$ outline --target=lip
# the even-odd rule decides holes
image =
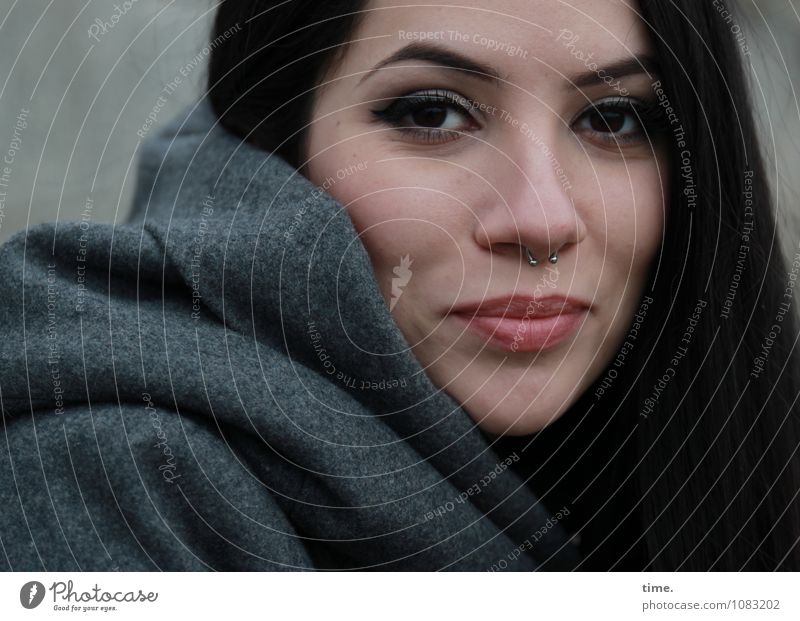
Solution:
[[[458,320],[465,323],[472,332],[489,343],[506,351],[517,352],[532,352],[552,349],[562,342],[580,326],[590,308],[589,304],[575,298],[554,295],[538,298],[516,295],[482,300],[477,303],[460,305],[448,313]]]

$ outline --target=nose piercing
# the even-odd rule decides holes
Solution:
[[[530,265],[534,266],[538,265],[538,261],[531,253],[529,249],[526,246],[525,248],[527,259]],[[552,264],[556,264],[558,259],[557,256],[557,250],[550,255],[548,260]]]

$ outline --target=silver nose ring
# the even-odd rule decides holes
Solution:
[[[531,253],[529,249],[525,246],[526,256],[528,261],[530,265],[534,267],[538,265],[538,261]],[[557,256],[557,250],[550,255],[548,259],[551,264],[556,264],[558,259]]]

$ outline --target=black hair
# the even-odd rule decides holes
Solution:
[[[585,560],[579,570],[800,570],[800,423],[797,384],[800,373],[795,347],[798,329],[791,293],[800,259],[790,268],[774,239],[776,221],[752,111],[739,30],[730,3],[692,0],[640,0],[639,12],[649,31],[660,63],[659,101],[673,113],[668,124],[671,166],[669,206],[662,249],[643,293],[637,328],[596,381],[564,415],[534,436],[498,438],[497,447],[525,451],[520,470],[549,507],[572,506],[566,527],[580,531]],[[362,0],[331,2],[296,0],[278,2],[237,0],[220,5],[214,28],[215,38],[238,23],[244,30],[212,52],[208,84],[210,100],[223,125],[246,140],[300,167],[302,137],[319,79],[345,48],[367,4]]]
[[[249,1],[223,2],[218,9],[214,24],[213,40],[230,31],[238,32],[213,50],[209,60],[208,81],[210,102],[222,125],[251,144],[278,155],[297,168],[301,166],[302,142],[319,81],[330,66],[334,65],[345,52],[347,35],[355,30],[363,13],[364,0],[356,2],[329,0],[321,3],[311,0]]]

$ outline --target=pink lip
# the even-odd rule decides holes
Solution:
[[[505,350],[513,352],[529,352],[546,350],[556,346],[576,330],[584,320],[590,304],[571,298],[553,295],[537,299],[525,296],[506,296],[460,306],[449,313],[459,320],[467,323],[469,329],[483,339]]]

